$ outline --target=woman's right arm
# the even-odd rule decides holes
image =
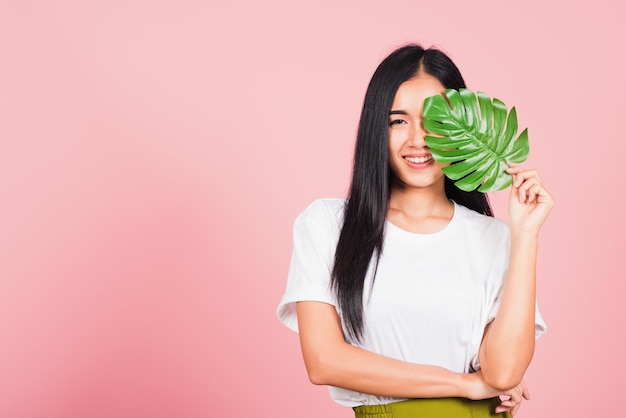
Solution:
[[[485,383],[480,372],[468,374],[456,373],[438,366],[417,364],[410,363],[377,354],[357,347],[345,342],[342,332],[340,319],[334,306],[322,302],[305,301],[297,303],[298,326],[303,357],[310,380],[314,384],[340,387],[359,392],[383,396],[406,398],[462,397],[476,400],[498,396],[503,391],[497,391]]]

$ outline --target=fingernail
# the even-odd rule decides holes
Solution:
[[[499,399],[502,401],[510,400],[511,398],[511,396],[509,395],[499,395]]]

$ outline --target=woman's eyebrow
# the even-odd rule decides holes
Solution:
[[[389,113],[389,115],[393,115],[397,114],[404,115],[408,115],[408,113],[406,111],[402,110],[391,110]]]

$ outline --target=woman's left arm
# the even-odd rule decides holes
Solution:
[[[508,390],[519,385],[534,353],[535,339],[536,269],[538,238],[539,232],[554,204],[554,200],[544,187],[537,172],[533,170],[525,170],[520,167],[513,167],[507,170],[513,177],[509,202],[509,221],[511,232],[511,243],[509,267],[500,305],[496,318],[486,327],[479,354],[481,367],[485,381],[491,386],[500,390]]]

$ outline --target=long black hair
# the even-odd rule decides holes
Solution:
[[[388,117],[396,92],[401,84],[421,71],[437,78],[445,88],[457,89],[465,87],[465,83],[456,65],[442,51],[435,49],[425,49],[415,44],[409,44],[396,50],[381,62],[368,85],[358,128],[351,185],[344,212],[343,224],[337,245],[331,279],[331,286],[336,295],[343,322],[350,337],[358,341],[362,337],[364,325],[363,293],[366,274],[373,257],[377,266],[383,247],[384,228],[389,205],[392,177],[388,162]],[[447,197],[462,205],[485,215],[493,216],[487,197],[481,191],[465,192],[456,187],[449,179],[445,177],[445,190]]]

